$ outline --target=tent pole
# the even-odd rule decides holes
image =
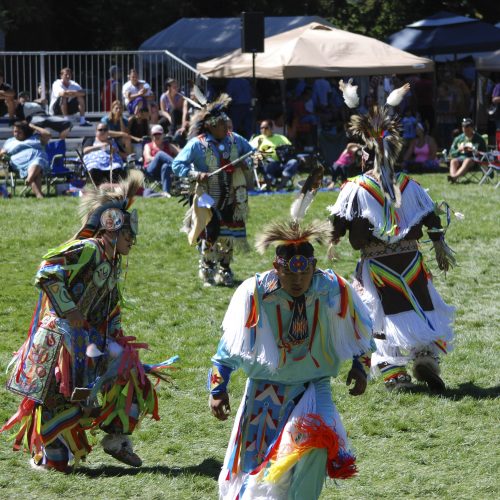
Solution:
[[[252,52],[252,106],[251,115],[252,125],[252,129],[251,138],[255,134],[256,130],[256,122],[257,118],[256,114],[257,102],[256,76],[255,67],[256,52]]]

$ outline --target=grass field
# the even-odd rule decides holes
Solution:
[[[454,209],[465,214],[465,221],[453,223],[446,239],[456,252],[459,266],[446,276],[437,274],[434,282],[446,301],[457,306],[455,350],[443,361],[443,375],[449,390],[438,396],[426,393],[387,394],[380,381],[371,381],[364,397],[349,397],[344,383],[347,366],[332,383],[332,391],[358,456],[359,476],[338,485],[328,480],[321,499],[370,499],[500,499],[499,474],[499,376],[498,305],[500,301],[498,266],[500,189],[474,184],[447,185],[444,175],[416,176],[435,199],[446,199]],[[91,438],[96,445],[87,462],[70,475],[36,473],[29,468],[27,454],[11,452],[11,435],[0,435],[0,499],[29,497],[50,498],[149,499],[217,499],[217,478],[233,421],[217,422],[207,410],[206,373],[220,336],[219,326],[233,290],[222,288],[203,289],[197,277],[197,254],[179,231],[184,210],[174,199],[138,199],[135,206],[140,214],[140,236],[130,258],[125,290],[131,307],[123,312],[125,332],[149,343],[151,350],[142,353],[145,362],[160,361],[174,354],[180,354],[180,370],[174,373],[175,385],[162,384],[159,389],[161,422],[145,420],[133,439],[144,464],[140,470],[128,468],[101,452],[97,436]],[[37,294],[32,284],[35,271],[45,251],[68,238],[77,230],[76,198],[59,197],[38,201],[31,198],[0,201],[0,243],[0,351],[1,383],[6,381],[5,366],[25,338]],[[251,214],[248,228],[251,242],[264,222],[287,214],[292,195],[250,198]],[[272,253],[262,256],[253,253],[237,255],[233,268],[239,281],[270,267]],[[339,260],[333,263],[334,270],[347,277],[353,272],[356,256],[345,240],[338,249]],[[324,218],[327,205],[333,204],[336,193],[319,193],[307,218]],[[19,398],[1,389],[0,422],[4,421],[16,410]],[[234,415],[243,389],[244,376],[235,374],[230,387]],[[318,249],[319,266],[330,267],[323,250]]]

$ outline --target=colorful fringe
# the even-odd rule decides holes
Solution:
[[[274,455],[267,460],[271,464],[267,469],[265,473],[264,480],[268,482],[275,483],[279,481],[283,474],[290,470],[305,454],[317,449],[327,449],[327,472],[330,478],[337,479],[348,479],[357,473],[354,457],[349,455],[341,450],[339,442],[339,438],[335,431],[325,423],[321,416],[314,414],[310,414],[302,417],[294,424],[296,437],[294,449],[283,457],[276,459],[280,441],[278,440],[270,453]]]
[[[386,382],[392,379],[396,379],[401,375],[407,375],[407,372],[404,366],[386,365],[388,366],[382,367],[381,366],[380,371],[383,377],[384,382]]]
[[[341,296],[339,317],[345,318],[347,311],[349,312],[355,332],[356,337],[359,341],[362,337],[370,339],[372,335],[371,324],[368,318],[360,315],[355,305],[352,295],[352,289],[347,285],[345,280],[340,276],[333,272],[335,276],[339,286]]]
[[[399,221],[399,217],[394,206],[389,199],[387,200],[381,187],[375,180],[366,175],[362,175],[349,179],[349,180],[356,183],[367,191],[380,205],[383,209],[384,215],[383,224],[379,231],[380,237],[387,236],[389,237],[396,236],[400,233]],[[405,173],[398,173],[395,180],[399,188],[400,192],[403,193],[409,182],[410,178]]]

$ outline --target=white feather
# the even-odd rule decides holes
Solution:
[[[207,98],[199,88],[197,85],[193,85],[193,92],[199,102],[201,106],[205,106],[207,103]]]
[[[290,213],[293,220],[299,221],[303,219],[305,215],[313,200],[316,191],[309,191],[304,194],[300,193],[296,200],[292,204],[290,209]]]
[[[407,82],[406,84],[399,88],[392,91],[389,95],[386,102],[389,105],[394,107],[400,104],[404,96],[410,89],[410,86]]]
[[[190,104],[198,109],[200,109],[203,107],[197,102],[196,102],[193,100],[184,95],[183,93],[179,92],[180,95]]]
[[[349,79],[348,83],[344,83],[341,79],[339,83],[339,87],[343,93],[344,100],[347,106],[352,109],[358,107],[359,103],[359,97],[357,94],[357,85],[352,85],[353,80]]]

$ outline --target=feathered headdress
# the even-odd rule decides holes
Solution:
[[[136,221],[135,216],[127,211],[133,202],[137,192],[143,185],[144,175],[139,170],[131,170],[127,178],[121,181],[117,184],[106,183],[99,186],[89,186],[85,191],[81,199],[79,212],[82,220],[82,226],[75,236],[75,239],[80,239],[92,237],[101,229],[119,230],[123,225],[129,225],[133,226]],[[107,217],[102,216],[107,214]]]
[[[385,105],[381,108],[375,107],[366,114],[352,116],[349,129],[352,134],[361,138],[367,147],[375,152],[374,175],[379,181],[386,197],[392,201],[397,208],[399,206],[401,196],[400,191],[395,181],[394,166],[403,146],[403,142],[399,130],[399,121],[390,115],[390,107],[398,106],[404,96],[410,89],[410,84],[405,85],[393,91],[388,97]],[[356,108],[360,102],[357,94],[357,86],[352,86],[352,79],[345,83],[341,79],[339,86],[343,93],[346,105],[351,108]]]
[[[292,245],[296,246],[305,243],[314,243],[325,244],[329,239],[331,231],[328,221],[314,221],[310,224],[304,225],[297,221],[292,220],[285,222],[274,222],[265,227],[262,232],[258,237],[255,245],[258,252],[262,254],[271,246]]]
[[[204,126],[205,124],[214,125],[221,119],[225,120],[229,119],[226,113],[228,107],[232,100],[228,94],[224,93],[219,96],[216,100],[209,102],[199,88],[195,85],[193,88],[193,92],[199,102],[198,111],[191,117],[191,125],[189,131],[189,137],[191,138],[196,136],[203,132]]]
[[[292,246],[297,247],[306,243],[310,244],[310,251],[313,252],[312,243],[324,244],[329,240],[330,229],[328,223],[320,221],[314,221],[307,225],[302,224],[302,220],[311,204],[318,189],[322,184],[324,169],[322,165],[318,164],[311,172],[305,181],[300,193],[292,204],[290,210],[291,220],[284,222],[274,222],[264,228],[261,234],[257,237],[256,244],[256,248],[259,253],[264,253],[267,248],[272,245],[278,247],[283,246]]]

